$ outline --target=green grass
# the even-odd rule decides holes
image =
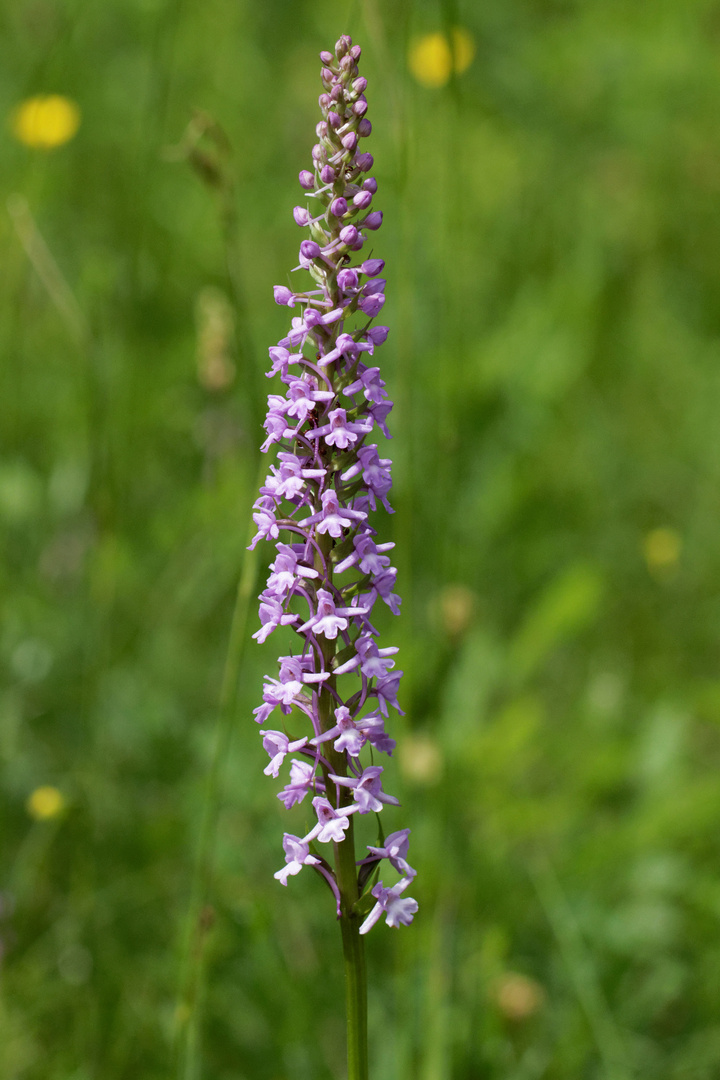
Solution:
[[[378,928],[368,937],[373,1080],[715,1080],[718,1060],[720,725],[717,399],[720,388],[720,134],[720,18],[711,0],[629,5],[616,0],[298,3],[18,0],[0,13],[0,113],[35,93],[60,92],[79,102],[83,123],[71,143],[47,153],[22,147],[5,127],[0,167],[0,533],[1,1077],[14,1080],[329,1080],[343,1075],[340,939],[325,889],[308,874],[277,887],[284,817],[251,714],[277,651],[250,641],[225,692],[215,773],[221,687],[257,474],[266,351],[287,329],[271,293],[295,263],[299,233],[290,216],[316,124],[317,54],[346,29],[362,44],[384,225],[372,247],[387,261],[389,339],[381,362],[397,406],[393,415],[396,515],[381,526],[396,542],[404,614],[381,625],[406,673],[388,789],[403,799],[399,826],[410,825],[420,911],[411,929]],[[467,26],[478,45],[473,67],[440,91],[416,86],[405,67],[408,38],[450,24]],[[214,300],[236,378],[226,390],[198,379],[198,321]],[[223,125],[231,156],[207,133],[196,148],[222,165],[225,188],[212,188],[177,150],[197,107]],[[57,786],[67,803],[59,818],[33,821],[25,803],[41,785]],[[682,542],[672,565],[647,562],[647,536],[666,528]]]

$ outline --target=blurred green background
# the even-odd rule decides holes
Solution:
[[[309,872],[278,887],[284,817],[251,714],[278,649],[250,642],[218,727],[220,687],[257,476],[266,351],[288,328],[271,295],[297,261],[297,172],[309,165],[320,89],[317,54],[347,30],[362,47],[384,226],[372,246],[387,261],[389,338],[381,360],[394,399],[395,516],[379,526],[396,541],[403,615],[381,624],[406,673],[387,788],[403,800],[385,828],[411,827],[419,913],[411,929],[376,928],[369,938],[373,1080],[715,1080],[720,1073],[720,943],[719,401],[720,383],[720,4],[715,0],[358,1],[15,0],[0,10],[1,425],[0,477],[1,623],[0,1076],[5,1080],[327,1080],[344,1075],[340,942],[326,891]],[[17,109],[40,93],[64,96],[68,131],[47,147]]]

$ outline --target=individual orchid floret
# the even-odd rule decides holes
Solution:
[[[349,756],[357,758],[368,738],[351,717],[350,710],[345,706],[341,706],[335,710],[336,725],[310,741],[315,746],[334,738],[334,749],[339,753],[346,752]]]
[[[327,843],[331,842],[340,843],[344,840],[344,834],[349,826],[349,815],[356,811],[357,807],[343,807],[341,811],[335,809],[327,798],[319,796],[313,799],[312,803],[318,818],[318,823],[304,839],[308,841],[316,839],[321,843]]]
[[[392,591],[394,587],[397,574],[396,568],[391,567],[373,579],[372,586],[372,599],[376,596],[381,597],[395,615],[399,615],[401,600],[399,596]]]
[[[385,389],[385,382],[379,376],[380,369],[376,367],[370,367],[360,364],[358,368],[358,378],[344,389],[343,393],[347,396],[352,396],[362,392],[366,400],[374,404],[380,404],[388,398]]]
[[[323,315],[311,308],[307,308],[302,318],[292,319],[293,328],[286,338],[282,339],[279,345],[285,348],[289,345],[302,348],[309,337],[315,337],[316,333],[336,322],[343,316],[344,312],[343,308],[336,308]]]
[[[374,749],[387,754],[391,756],[397,742],[389,736],[385,730],[383,716],[378,713],[366,714],[361,720],[356,721],[356,726],[365,736]]]
[[[296,365],[304,359],[301,353],[291,353],[288,349],[278,346],[271,346],[268,351],[272,363],[270,371],[266,372],[266,377],[271,378],[277,374],[281,374],[285,378],[287,377],[290,364]]]
[[[352,361],[363,351],[371,352],[373,348],[371,343],[355,339],[352,335],[345,333],[340,333],[334,343],[334,348],[322,355],[318,360],[319,366],[324,367],[340,359]],[[350,288],[340,281],[347,283],[354,278],[349,278],[349,274],[357,279],[357,271],[343,270],[338,275],[338,284],[341,289]]]
[[[352,789],[360,814],[381,811],[383,804],[401,805],[396,798],[385,793],[382,789],[380,777],[383,771],[382,766],[370,766],[365,769],[360,777],[352,776],[341,777],[331,774],[330,779],[340,786]]]
[[[302,460],[294,454],[281,451],[278,455],[280,467],[271,466],[269,475],[264,486],[260,490],[262,495],[268,495],[277,501],[285,498],[291,501],[301,494],[305,488],[305,481],[309,479],[313,480],[324,479],[326,470],[305,468]]]
[[[304,685],[324,682],[329,676],[328,672],[315,670],[312,656],[306,655],[302,657],[289,656],[279,657],[280,669],[280,682],[294,681]]]
[[[361,671],[366,678],[371,679],[375,678],[380,679],[384,678],[388,671],[394,667],[395,661],[389,658],[399,652],[397,647],[392,647],[379,648],[371,635],[361,635],[356,642],[356,648],[360,663]]]
[[[277,556],[270,568],[272,572],[267,581],[265,593],[281,598],[288,594],[299,578],[318,578],[319,571],[301,563],[295,550],[290,545],[279,543],[277,547]]]
[[[319,634],[330,640],[336,639],[339,631],[347,630],[348,625],[348,618],[357,615],[360,611],[365,612],[370,609],[346,608],[337,608],[331,593],[322,588],[317,591],[317,611],[297,630],[302,633],[312,628],[315,635]]]
[[[394,512],[387,500],[387,495],[391,489],[392,483],[390,472],[391,460],[379,458],[377,443],[367,446],[363,446],[358,452],[358,460],[347,470],[343,473],[341,479],[345,481],[349,481],[361,473],[367,490],[370,508],[373,512],[376,508],[376,496],[390,514]]]
[[[384,913],[387,925],[395,928],[401,925],[409,925],[418,909],[418,903],[410,897],[404,898],[400,895],[410,882],[410,878],[404,878],[391,888],[384,888],[381,880],[371,891],[377,902],[359,929],[361,935],[366,934],[375,924]]]
[[[375,575],[381,573],[384,568],[390,566],[390,558],[383,553],[394,548],[394,543],[390,542],[380,545],[376,545],[370,533],[360,532],[353,539],[354,551],[338,563],[336,569],[338,574],[342,574],[351,567],[357,565],[363,574]]]
[[[378,680],[375,685],[373,692],[377,697],[380,711],[384,717],[388,718],[388,707],[394,707],[402,716],[405,713],[399,707],[397,700],[397,692],[403,671],[395,671]]]
[[[264,496],[257,500],[254,506],[256,511],[253,515],[253,519],[258,529],[258,533],[252,542],[251,547],[255,545],[260,538],[279,539],[279,527],[277,523],[275,512],[275,501],[269,496]]]
[[[369,631],[359,635],[354,643],[353,655],[347,658],[344,662],[337,665],[334,670],[336,675],[344,674],[358,668],[367,679],[382,678],[388,671],[394,667],[394,661],[388,658],[398,652],[397,647],[387,647],[380,649]]]
[[[302,522],[303,526],[316,525],[318,534],[327,533],[334,538],[342,537],[343,530],[351,529],[367,517],[367,513],[348,507],[341,507],[335,490],[331,489],[324,492],[321,498],[322,510],[309,518]]]
[[[322,437],[326,446],[334,446],[341,450],[345,450],[353,444],[357,443],[360,436],[368,434],[372,427],[366,420],[358,421],[348,421],[346,410],[342,408],[337,408],[328,414],[329,423],[308,433],[309,438],[315,438]]]
[[[368,850],[374,855],[381,859],[386,858],[394,868],[404,877],[411,881],[418,873],[409,865],[406,858],[408,850],[410,829],[407,828],[387,835],[383,848],[368,845]]]
[[[267,437],[260,450],[264,453],[275,443],[279,442],[286,437],[292,435],[283,412],[275,408],[270,408],[264,422],[264,427],[267,433]]]
[[[265,774],[277,778],[284,759],[289,752],[294,752],[305,746],[308,741],[307,735],[291,742],[284,733],[276,731],[264,731],[263,736],[263,746],[270,756],[271,760],[264,770]]]
[[[287,886],[287,877],[299,874],[304,865],[316,865],[320,863],[320,859],[310,854],[308,843],[294,835],[285,833],[283,837],[283,847],[287,865],[273,875],[282,885]]]
[[[323,790],[324,783],[315,776],[315,765],[305,761],[294,759],[291,764],[290,773],[290,781],[278,795],[278,799],[283,802],[287,809],[296,804],[302,802],[309,791],[319,788]]]
[[[310,699],[303,694],[304,688],[312,684],[319,684],[330,678],[330,672],[307,670],[309,658],[302,659],[290,656],[280,658],[280,670],[278,680],[264,675],[265,685],[263,691],[263,704],[254,710],[256,721],[261,725],[278,706],[284,715],[288,715],[296,707],[307,713],[312,712]]]
[[[309,415],[315,411],[318,404],[322,404],[333,400],[334,396],[332,391],[318,389],[318,381],[312,375],[306,374],[299,378],[293,379],[289,382],[287,396],[288,402],[284,411],[301,425],[305,423]]]
[[[387,417],[392,409],[392,403],[383,401],[379,402],[374,402],[369,411],[375,423],[387,439],[392,438],[386,424]]]
[[[264,642],[271,633],[280,626],[289,625],[297,621],[299,617],[295,614],[285,612],[281,604],[273,595],[263,594],[260,605],[260,612],[261,628],[252,635],[260,643]]]

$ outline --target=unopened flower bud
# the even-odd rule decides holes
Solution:
[[[338,60],[342,59],[351,47],[352,45],[352,38],[348,35],[342,35],[335,44],[335,54]]]
[[[367,296],[384,292],[386,284],[386,280],[381,278],[374,277],[373,280],[367,282],[362,290],[363,294]]]
[[[367,86],[367,79],[362,76],[354,80],[352,84],[352,89],[358,94],[363,94]]]
[[[370,318],[374,318],[382,308],[385,302],[385,296],[382,294],[374,294],[368,297],[363,296],[358,299],[358,307]]]
[[[293,210],[293,216],[296,223],[300,226],[307,226],[310,222],[311,218],[308,210],[304,207],[296,206]]]
[[[374,211],[367,215],[361,224],[365,227],[371,230],[376,230],[381,226],[383,217],[382,211]]]
[[[324,93],[320,95],[319,94],[318,103],[321,109],[324,110],[328,108],[331,100],[329,95],[326,93]]]
[[[330,207],[330,212],[337,217],[342,217],[346,214],[348,209],[346,200],[342,197],[338,197],[331,202]]]
[[[334,76],[333,72],[328,68],[326,67],[322,69],[321,74],[322,81],[327,84],[331,84],[333,82]]]
[[[367,137],[371,134],[372,130],[372,125],[369,119],[363,117],[360,121],[358,125],[358,135],[361,137]]]
[[[330,96],[331,100],[335,102],[339,102],[343,97],[343,88],[341,84],[335,84],[330,92]]]
[[[377,326],[368,328],[367,335],[373,343],[374,345],[378,346],[384,343],[387,338],[389,332],[389,328],[385,326]]]
[[[376,193],[378,187],[377,182],[374,178],[368,178],[364,180],[362,186],[363,190],[368,191],[372,194]]]
[[[359,100],[354,103],[352,109],[353,113],[357,116],[362,117],[367,111],[368,105],[367,101],[363,100]]]
[[[370,205],[372,201],[372,193],[368,191],[364,190],[355,195],[353,198],[353,204],[360,209],[367,209]]]
[[[320,171],[320,178],[323,184],[332,184],[336,178],[335,170],[329,165],[324,165]]]
[[[359,45],[354,45],[350,50],[350,54],[355,61],[357,62],[361,56],[362,50]]]
[[[327,156],[325,151],[323,147],[319,144],[314,144],[312,151],[312,157],[314,161],[319,162],[325,162]]]
[[[332,127],[336,129],[340,127],[342,123],[342,119],[338,113],[334,111],[330,111],[328,114],[328,122]]]
[[[328,133],[328,125],[326,121],[320,121],[316,126],[316,133],[319,139],[326,138]]]
[[[353,225],[348,225],[340,230],[339,237],[342,242],[350,246],[356,242],[359,235],[357,228]]]
[[[294,295],[290,289],[284,286],[274,286],[273,289],[275,302],[279,305],[294,307]]]
[[[356,155],[355,162],[356,167],[362,172],[367,172],[373,167],[374,161],[372,154],[368,153],[361,153]]]
[[[384,268],[385,264],[385,261],[381,259],[371,259],[364,261],[360,268],[363,274],[367,275],[369,277],[374,277],[380,274]]]
[[[329,65],[333,60],[333,54],[326,50],[320,51],[319,57],[321,61],[324,65]]]
[[[358,137],[354,131],[349,131],[342,139],[342,145],[347,150],[354,151],[357,145]]]
[[[299,173],[299,181],[301,186],[306,190],[313,190],[315,183],[314,174],[306,170],[304,170]]]
[[[321,251],[320,247],[316,242],[309,240],[304,240],[300,246],[300,254],[307,259],[314,259],[321,255]]]
[[[353,70],[357,70],[354,59],[348,54],[340,60],[339,67],[342,72],[349,72]]]

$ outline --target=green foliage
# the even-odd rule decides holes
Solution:
[[[382,357],[394,399],[395,516],[382,526],[396,541],[404,616],[381,627],[407,674],[388,789],[402,798],[421,908],[413,928],[368,935],[374,1080],[715,1080],[720,1050],[717,1016],[720,709],[717,510],[720,248],[719,7],[709,0],[627,5],[616,0],[490,0],[486,4],[363,0],[344,14],[326,0],[67,3],[18,0],[0,12],[2,111],[37,93],[62,93],[81,106],[78,135],[52,151],[22,146],[6,124],[1,164],[0,704],[0,941],[0,1075],[8,1080],[330,1080],[344,1068],[340,947],[329,893],[308,871],[278,888],[284,820],[250,714],[276,650],[251,643],[243,658],[228,747],[215,722],[256,477],[266,349],[286,331],[286,312],[272,305],[271,285],[285,283],[300,237],[290,214],[316,122],[317,52],[347,30],[363,45],[384,225],[372,247],[387,260],[389,340]],[[410,37],[458,23],[471,31],[477,51],[471,68],[438,90],[415,85],[404,63]]]

